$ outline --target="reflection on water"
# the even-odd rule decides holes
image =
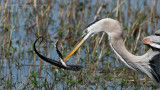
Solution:
[[[51,88],[56,89],[105,89],[127,89],[125,88],[133,89],[135,88],[150,89],[154,88],[154,84],[140,74],[136,73],[128,68],[124,68],[124,65],[119,62],[111,50],[107,43],[107,36],[104,36],[104,38],[99,46],[96,46],[96,42],[100,39],[101,34],[98,35],[91,38],[85,42],[75,55],[71,57],[67,63],[72,64],[86,64],[92,67],[85,68],[79,72],[67,71],[57,68],[45,62],[40,60],[33,50],[33,43],[37,36],[43,36],[49,41],[55,42],[58,38],[60,41],[59,48],[61,49],[64,56],[73,48],[81,34],[86,25],[93,21],[98,9],[103,4],[102,8],[98,14],[98,18],[104,18],[108,17],[117,19],[121,22],[124,30],[124,36],[126,43],[125,43],[130,51],[136,54],[142,54],[146,51],[140,42],[143,38],[143,37],[154,33],[158,29],[160,28],[159,11],[160,5],[160,1],[152,0],[127,0],[121,1],[117,4],[118,1],[106,0],[105,1],[99,0],[85,0],[73,1],[53,0],[44,1],[30,0],[24,0],[20,1],[14,0],[7,1],[1,0],[0,3],[0,27],[0,84],[0,88],[11,89],[26,89],[38,88],[47,89]],[[50,42],[44,41],[41,46],[37,44],[37,47],[41,53],[51,58],[58,60],[58,56],[54,47]],[[135,45],[135,41],[137,37],[137,32],[141,31],[141,35],[137,45],[137,49],[134,50]],[[101,51],[103,51],[103,55],[101,59],[98,59]],[[95,63],[99,63],[96,67]],[[105,48],[102,48],[104,43]]]

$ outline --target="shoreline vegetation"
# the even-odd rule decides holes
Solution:
[[[108,43],[108,39],[106,35],[102,33],[100,33],[91,38],[88,39],[68,61],[67,63],[71,64],[90,65],[78,72],[60,69],[40,59],[35,53],[33,49],[33,44],[37,37],[41,36],[45,37],[45,40],[39,44],[37,42],[36,46],[39,52],[48,57],[58,60],[59,58],[56,52],[54,45],[50,43],[59,40],[59,48],[63,56],[66,56],[73,48],[79,39],[83,31],[87,25],[97,19],[108,18],[113,18],[121,22],[124,32],[123,37],[126,46],[128,50],[134,54],[141,55],[148,50],[147,46],[142,45],[141,40],[145,37],[149,35],[153,35],[156,30],[160,29],[160,1],[158,0],[99,0],[65,0],[67,1],[59,0],[2,0],[0,3],[0,71],[0,89],[48,89],[68,89],[66,90],[75,89],[144,89],[156,89],[155,84],[146,77],[139,73],[135,72],[124,66],[124,64],[119,61],[116,56],[110,48]]]

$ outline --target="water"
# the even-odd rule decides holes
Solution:
[[[40,60],[33,50],[33,43],[36,39],[36,36],[41,35],[54,42],[58,39],[60,40],[59,48],[63,51],[64,57],[70,51],[76,43],[86,25],[93,21],[95,14],[102,3],[102,0],[98,1],[95,0],[87,1],[82,0],[78,1],[70,1],[72,0],[64,1],[60,0],[48,1],[37,1],[38,6],[35,10],[35,5],[32,1],[26,5],[27,0],[20,1],[16,0],[12,0],[8,1],[7,9],[4,11],[6,2],[2,0],[1,2],[0,35],[0,88],[11,89],[30,89],[34,88],[41,89],[45,89],[49,88],[54,89],[105,89],[125,89],[127,88],[132,89],[136,88],[145,89],[153,89],[154,85],[148,80],[143,80],[136,83],[136,79],[147,79],[141,75],[136,73],[129,69],[125,68],[123,64],[117,60],[107,43],[107,37],[106,35],[99,47],[96,48],[95,53],[93,48],[98,36],[93,37],[88,39],[82,46],[80,50],[78,50],[76,54],[74,54],[67,63],[72,64],[76,63],[79,64],[85,64],[93,66],[97,60],[99,62],[98,66],[94,68],[95,70],[89,69],[91,68],[86,68],[79,72],[68,71],[61,69],[56,68],[50,64]],[[144,36],[152,34],[158,29],[160,28],[159,11],[160,1],[158,0],[156,2],[155,8],[153,10],[153,18],[151,14],[154,1],[148,0],[131,0],[121,1],[122,5],[119,9],[118,17],[116,17],[116,11],[117,1],[105,0],[103,5],[106,5],[99,14],[99,18],[104,18],[109,17],[114,18],[120,21],[122,25],[127,27],[127,30],[124,30],[124,37],[128,31],[132,32],[132,26],[137,19],[138,13],[142,12],[142,16],[144,19],[137,22],[142,25],[137,27],[137,28],[141,27],[143,29],[141,35],[137,48],[138,48],[137,53],[141,54],[145,52],[144,47],[139,43]],[[57,60],[59,58],[53,45],[46,41],[46,42],[41,45],[37,44],[37,48],[40,47],[40,52],[45,55],[49,57]],[[131,51],[134,44],[133,42],[127,42],[128,49]],[[103,55],[101,60],[98,60],[100,50],[104,50]],[[106,41],[105,50],[101,48],[103,45]],[[127,39],[135,37],[130,34]],[[29,29],[28,28],[36,23],[36,25]],[[38,17],[38,24],[36,21]],[[130,39],[132,40],[135,42],[135,39]],[[92,56],[94,51],[94,57]]]

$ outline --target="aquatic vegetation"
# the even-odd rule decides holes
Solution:
[[[155,89],[156,87],[148,78],[125,67],[117,58],[112,51],[107,43],[108,37],[102,33],[101,33],[92,37],[88,39],[68,61],[67,64],[82,64],[88,66],[77,72],[70,71],[58,68],[41,60],[35,53],[33,49],[33,44],[37,37],[42,36],[46,39],[39,45],[40,41],[37,42],[36,47],[39,52],[44,55],[48,57],[58,61],[59,57],[57,54],[56,49],[52,43],[54,43],[59,40],[59,48],[63,56],[65,56],[72,50],[79,39],[84,29],[88,24],[92,22],[98,18],[103,18],[108,17],[116,19],[121,22],[124,30],[124,38],[125,44],[131,52],[135,54],[140,55],[146,51],[146,50],[141,43],[141,41],[145,36],[150,35],[160,28],[160,12],[158,11],[160,2],[159,0],[108,0],[104,1],[100,0],[80,0],[74,1],[68,0],[64,1],[60,0],[18,0],[20,1],[12,0],[2,0],[0,6],[0,68],[0,88],[3,89],[80,89],[140,89]]]

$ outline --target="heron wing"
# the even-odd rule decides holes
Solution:
[[[160,53],[157,54],[151,58],[151,60],[149,62],[150,68],[151,66],[152,70],[151,72],[153,76],[158,83],[160,83]]]

